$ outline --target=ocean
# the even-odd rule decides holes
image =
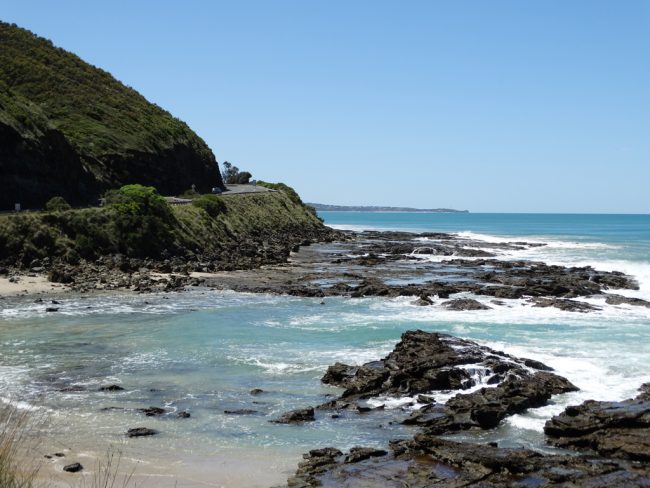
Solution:
[[[118,445],[138,474],[158,476],[159,486],[266,486],[281,484],[295,469],[302,453],[317,447],[385,446],[389,439],[412,436],[414,430],[390,423],[392,408],[408,408],[400,397],[380,400],[388,406],[384,413],[335,420],[326,416],[304,426],[278,425],[268,421],[290,409],[323,403],[339,390],[319,384],[326,367],[338,361],[357,365],[387,355],[404,331],[416,328],[453,334],[512,354],[541,360],[582,389],[554,398],[548,406],[510,417],[493,431],[462,435],[466,441],[495,441],[504,446],[524,446],[548,452],[542,432],[544,421],[568,406],[588,399],[617,400],[633,397],[638,386],[650,380],[650,308],[607,304],[600,298],[585,299],[603,310],[584,314],[530,306],[522,300],[505,300],[506,305],[489,310],[460,312],[412,305],[412,298],[327,298],[322,305],[320,299],[238,293],[197,288],[184,293],[141,295],[122,293],[61,296],[59,313],[48,313],[33,298],[5,297],[0,301],[0,399],[47,419],[41,427],[46,447],[70,449],[67,458],[95,459],[108,445]],[[571,266],[590,265],[597,269],[622,271],[635,276],[641,289],[616,293],[650,300],[650,215],[456,214],[321,212],[326,224],[348,230],[371,229],[453,233],[489,242],[504,241],[540,242],[548,245],[499,255],[499,259],[526,259]],[[158,405],[172,412],[189,411],[191,418],[146,417],[135,409]],[[156,428],[161,434],[147,439],[125,439],[126,429],[141,426]],[[126,389],[118,392],[98,392],[99,386],[117,383]],[[253,388],[265,390],[261,395],[250,395]]]

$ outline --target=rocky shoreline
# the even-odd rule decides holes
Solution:
[[[583,300],[593,298],[604,298],[607,304],[650,307],[650,301],[624,296],[611,290],[639,290],[635,278],[616,271],[600,271],[590,267],[564,267],[536,261],[510,259],[511,253],[545,246],[540,243],[512,242],[494,243],[438,233],[417,234],[402,232],[382,232],[368,231],[357,233],[347,232],[344,239],[302,247],[290,256],[288,264],[266,266],[255,270],[243,270],[206,277],[204,284],[211,287],[246,292],[280,294],[309,297],[341,296],[354,298],[365,297],[414,297],[414,304],[424,306],[436,305],[451,310],[485,310],[505,305],[504,301],[522,299],[534,307],[554,307],[564,311],[583,312],[598,311],[599,307]]]
[[[357,367],[340,363],[330,366],[321,381],[343,389],[339,397],[318,405],[308,405],[270,420],[282,424],[303,424],[322,419],[333,422],[362,414],[414,426],[419,432],[411,439],[396,439],[384,448],[356,447],[344,453],[335,447],[310,450],[287,486],[586,486],[650,486],[650,444],[647,436],[650,425],[650,401],[647,384],[638,397],[622,402],[584,402],[549,420],[545,430],[549,445],[561,448],[555,456],[522,449],[458,442],[447,438],[457,433],[492,430],[509,416],[549,404],[553,396],[577,390],[576,386],[539,361],[515,357],[454,336],[410,330],[387,357]],[[636,290],[639,286],[631,275],[585,267],[556,266],[536,261],[511,259],[511,255],[545,245],[540,243],[514,242],[492,243],[447,234],[387,232],[343,233],[326,228],[307,236],[299,232],[248,239],[216,255],[196,254],[159,260],[141,260],[109,255],[91,263],[67,264],[34,261],[28,270],[8,266],[0,269],[0,278],[22,280],[26,275],[48,276],[51,282],[64,284],[73,292],[128,290],[138,293],[181,291],[193,285],[242,292],[279,294],[324,299],[328,297],[410,297],[412,305],[479,314],[486,310],[512,306],[514,300],[532,307],[553,307],[567,312],[586,313],[598,311],[600,305],[650,307],[650,302],[622,295],[618,290]],[[158,406],[136,409],[145,416],[171,416]],[[155,430],[135,430],[126,436],[157,435]],[[43,306],[54,311],[66,306],[39,299]],[[402,408],[386,407],[390,399],[403,398]],[[229,415],[254,414],[253,410],[224,411]]]
[[[0,278],[18,285],[31,277],[47,276],[48,281],[65,286],[67,290],[84,293],[95,291],[129,290],[141,293],[180,291],[193,285],[244,292],[280,294],[307,297],[414,297],[414,304],[422,306],[436,305],[449,310],[486,310],[503,305],[506,300],[523,299],[533,307],[552,307],[565,311],[585,313],[600,310],[597,306],[583,300],[595,297],[604,298],[607,304],[650,307],[650,302],[621,295],[610,290],[638,290],[635,279],[618,271],[601,271],[588,267],[565,267],[534,261],[508,259],[508,253],[544,246],[540,243],[512,242],[492,243],[439,233],[416,234],[403,232],[342,232],[324,227],[313,231],[267,235],[258,239],[250,237],[217,253],[194,253],[157,260],[127,258],[120,255],[104,256],[95,261],[70,264],[45,260],[32,262],[27,269],[12,265],[0,266]]]
[[[293,488],[318,486],[345,487],[385,487],[474,486],[508,487],[587,486],[650,486],[650,385],[643,385],[641,394],[634,399],[621,402],[586,402],[579,406],[572,406],[546,423],[545,430],[549,444],[581,452],[560,452],[549,455],[527,449],[501,448],[496,443],[480,444],[453,441],[439,436],[463,430],[492,430],[507,416],[544,405],[555,395],[577,390],[568,380],[553,373],[550,367],[536,361],[519,358],[449,335],[417,331],[407,331],[393,351],[383,359],[355,367],[337,363],[329,368],[321,381],[345,388],[339,398],[317,407],[316,411],[346,411],[345,415],[372,415],[372,410],[360,410],[360,401],[397,395],[412,397],[417,409],[409,417],[397,410],[394,420],[418,426],[420,430],[411,440],[392,440],[386,449],[355,447],[345,453],[334,447],[315,449],[306,454],[287,486]],[[444,402],[436,402],[435,393],[459,392]],[[298,423],[313,420],[313,409],[311,418],[295,417],[293,422]],[[297,413],[289,412],[282,417],[286,421]],[[341,416],[331,415],[334,422]]]
[[[184,256],[172,256],[161,259],[140,259],[117,255],[103,256],[92,262],[83,260],[76,264],[67,263],[61,260],[35,260],[26,268],[8,260],[0,268],[0,279],[4,279],[23,294],[30,294],[30,279],[46,278],[48,282],[63,286],[56,293],[68,291],[83,293],[102,291],[128,290],[140,293],[181,291],[187,287],[204,285],[206,280],[201,275],[237,270],[256,270],[265,265],[274,265],[286,263],[292,251],[315,242],[329,242],[346,237],[338,231],[324,226],[307,230],[298,227],[292,232],[272,233],[262,236],[249,236],[234,243],[227,244],[218,252],[201,253],[188,250]]]

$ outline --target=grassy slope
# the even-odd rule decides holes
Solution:
[[[194,183],[202,191],[208,191],[215,186],[223,186],[214,154],[204,141],[183,122],[119,81],[107,72],[85,62],[76,55],[55,46],[51,42],[15,25],[0,22],[0,144],[0,209],[12,208],[15,202],[22,202],[24,208],[39,208],[53,196],[60,195],[75,203],[92,203],[104,190],[134,183],[154,186],[167,195],[188,190]]]
[[[210,149],[187,125],[156,105],[148,102],[142,95],[121,83],[108,73],[85,62],[75,55],[55,46],[48,40],[37,36],[28,31],[0,21],[0,90],[13,97],[18,97],[38,105],[54,127],[61,130],[81,153],[99,159],[103,154],[121,152],[129,150],[154,151],[179,143],[188,144],[207,157],[211,155]],[[2,109],[11,117],[17,115],[13,106],[4,103]]]
[[[33,139],[43,135],[46,130],[50,127],[50,122],[40,107],[19,94],[11,92],[5,82],[0,79],[0,122],[10,126],[26,138]]]
[[[111,208],[94,208],[53,213],[39,212],[0,216],[0,262],[29,266],[32,260],[48,257],[53,260],[75,263],[79,257],[93,259],[102,255],[120,253],[128,256],[160,258],[165,251],[172,255],[184,255],[187,250],[197,253],[207,253],[234,246],[248,238],[258,241],[270,238],[281,239],[283,235],[307,236],[322,229],[322,224],[308,208],[294,203],[288,195],[282,192],[275,192],[221,197],[227,210],[212,218],[203,210],[192,205],[176,206],[171,207],[172,217],[168,222],[154,221],[152,230],[139,233],[143,224],[126,220]],[[130,233],[124,233],[125,227]]]

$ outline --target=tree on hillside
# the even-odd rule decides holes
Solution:
[[[222,175],[223,173],[223,181],[226,183],[234,183],[231,179],[234,179],[239,172],[239,169],[235,166],[233,166],[229,161],[224,161]]]
[[[238,167],[233,165],[227,161],[224,161],[223,165],[223,169],[222,173],[224,182],[227,184],[248,184],[253,175],[247,171],[240,172]]]

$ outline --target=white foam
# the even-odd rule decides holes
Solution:
[[[462,238],[496,244],[521,243],[523,242],[533,244],[544,244],[544,247],[558,249],[620,249],[620,246],[595,242],[581,242],[557,240],[551,237],[527,236],[497,236],[493,235],[476,233],[471,231],[463,231],[452,234]]]
[[[362,224],[331,224],[327,223],[326,225],[334,229],[348,231],[362,232],[368,230],[389,230],[387,229],[382,229],[378,227],[374,227],[370,225]]]
[[[31,404],[25,401],[16,400],[8,397],[4,397],[0,396],[0,402],[8,406],[17,410],[21,410],[30,412],[35,411],[41,410],[43,408]]]

